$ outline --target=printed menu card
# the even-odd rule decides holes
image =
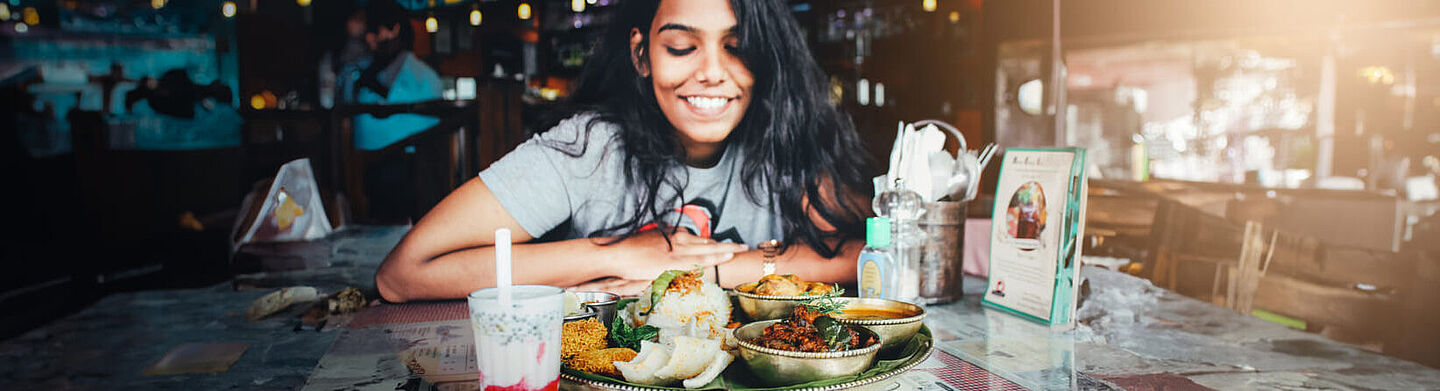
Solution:
[[[990,239],[989,278],[982,304],[1063,330],[1073,327],[1073,316],[1078,295],[1080,250],[1086,207],[1085,152],[1083,148],[1061,149],[1010,149],[1005,152],[997,185]]]

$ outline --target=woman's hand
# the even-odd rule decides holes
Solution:
[[[731,260],[736,253],[749,250],[744,244],[718,242],[708,238],[704,238],[682,231],[672,234],[668,247],[661,230],[651,230],[640,233],[612,246],[618,250],[617,256],[622,257],[617,264],[621,266],[614,272],[616,277],[626,280],[652,280],[667,270],[689,270],[698,267],[707,267],[725,263]]]
[[[580,284],[570,289],[574,291],[597,291],[614,293],[624,297],[632,297],[640,295],[645,289],[650,287],[652,283],[652,279],[636,280],[628,280],[615,277],[609,277]]]

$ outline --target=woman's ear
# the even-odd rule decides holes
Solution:
[[[649,77],[650,75],[648,56],[643,52],[647,49],[644,47],[645,41],[644,34],[637,28],[632,28],[630,35],[630,56],[632,63],[635,67],[638,74],[642,77]]]

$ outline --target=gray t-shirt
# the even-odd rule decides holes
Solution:
[[[586,135],[586,124],[592,116],[582,114],[563,121],[547,132],[534,136],[479,174],[504,207],[532,237],[539,237],[568,222],[568,232],[556,232],[564,239],[589,237],[628,221],[635,213],[638,195],[627,185],[623,170],[624,159],[615,124],[597,123]],[[674,197],[674,190],[662,185],[656,207],[664,212],[664,224],[679,224],[700,234],[709,225],[712,239],[753,245],[771,239],[784,240],[780,213],[768,188],[757,189],[763,197],[760,206],[746,196],[742,179],[737,177],[745,159],[739,148],[727,148],[718,164],[710,168],[683,167],[684,173],[676,173],[684,185],[683,200],[662,204]]]

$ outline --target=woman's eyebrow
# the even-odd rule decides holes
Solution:
[[[673,23],[668,23],[661,26],[656,32],[657,34],[668,30],[676,30],[681,31],[692,34],[696,34],[698,31],[697,29],[691,26]]]
[[[666,23],[656,30],[656,34],[669,30],[675,30],[697,35],[699,34],[699,29],[692,26],[675,23]],[[738,35],[738,24],[725,30],[725,35]]]

